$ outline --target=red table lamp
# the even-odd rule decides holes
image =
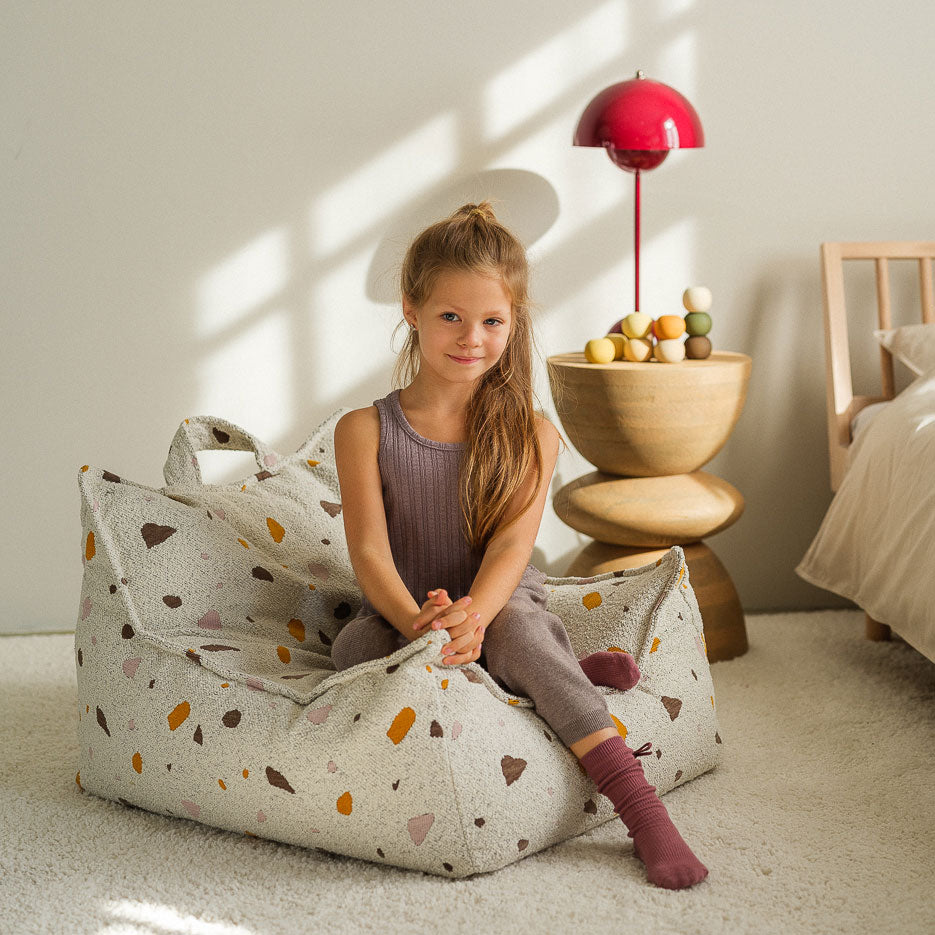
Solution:
[[[704,135],[699,117],[687,99],[670,86],[644,77],[643,72],[638,70],[635,78],[609,86],[592,99],[583,112],[574,135],[573,145],[603,147],[616,165],[635,174],[634,236],[635,242],[635,310],[639,312],[640,188],[640,174],[661,164],[671,149],[703,147]]]

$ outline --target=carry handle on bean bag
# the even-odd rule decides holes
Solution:
[[[252,451],[260,471],[267,474],[275,473],[282,459],[278,453],[251,433],[237,425],[218,417],[203,415],[183,420],[173,438],[163,472],[168,487],[213,486],[204,484],[196,453],[205,450],[223,450]]]

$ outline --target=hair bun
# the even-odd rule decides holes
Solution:
[[[462,206],[456,213],[471,218],[476,217],[480,217],[489,222],[497,222],[497,219],[493,211],[491,203],[487,199],[478,204],[469,203]]]

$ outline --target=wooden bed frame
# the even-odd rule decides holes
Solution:
[[[919,271],[922,323],[935,323],[935,294],[933,290],[932,261],[935,256],[935,242],[887,242],[824,242],[820,249],[824,306],[827,418],[830,464],[830,482],[832,491],[837,491],[846,469],[847,452],[852,440],[850,425],[857,413],[870,404],[891,399],[895,396],[893,358],[889,351],[880,345],[881,379],[881,396],[854,396],[848,339],[843,266],[845,260],[871,260],[875,263],[878,329],[892,329],[888,260],[917,260]],[[891,638],[891,628],[866,615],[867,638],[879,640]]]

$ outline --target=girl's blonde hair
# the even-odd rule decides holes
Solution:
[[[405,254],[400,275],[400,296],[420,309],[427,302],[441,273],[449,270],[468,271],[500,279],[511,300],[511,330],[500,360],[476,382],[466,411],[466,438],[459,468],[459,500],[470,545],[483,552],[495,532],[499,531],[510,502],[534,464],[536,481],[532,496],[503,528],[513,524],[532,506],[542,475],[542,456],[538,439],[533,401],[532,352],[534,341],[528,285],[528,265],[524,247],[511,232],[498,221],[488,200],[477,204],[465,204],[447,218],[432,225],[416,236]],[[419,371],[420,359],[418,330],[411,327],[393,371],[393,389],[408,386]]]

